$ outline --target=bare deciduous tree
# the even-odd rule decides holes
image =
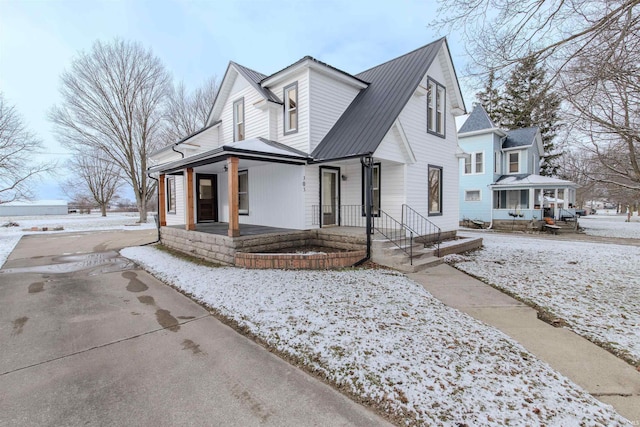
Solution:
[[[599,40],[601,46],[614,48],[607,62],[603,63],[596,58],[587,56],[576,62],[563,77],[562,83],[566,99],[571,107],[568,111],[572,120],[574,134],[578,134],[583,146],[602,165],[592,173],[592,178],[606,184],[640,193],[640,108],[640,36],[622,46],[610,37],[605,37]]]
[[[0,94],[0,203],[5,203],[21,199],[30,199],[33,195],[31,184],[34,177],[42,173],[52,171],[55,165],[51,163],[41,162],[43,163],[34,162],[34,155],[43,148],[42,143],[35,135],[28,131],[21,117],[13,105],[8,104],[1,92]]]
[[[188,93],[184,83],[180,83],[173,89],[168,97],[165,112],[166,126],[163,131],[163,139],[165,144],[169,144],[174,143],[185,137],[194,133],[204,127],[217,93],[218,85],[215,77],[211,77],[205,81],[203,85],[192,92]]]
[[[89,53],[82,52],[74,60],[69,71],[63,72],[61,90],[62,104],[53,108],[50,117],[55,125],[56,134],[62,144],[80,154],[89,149],[97,149],[118,166],[132,187],[139,210],[141,222],[147,222],[147,202],[153,195],[156,182],[147,178],[147,155],[161,145],[162,107],[170,87],[170,77],[161,61],[138,43],[116,40],[109,43],[96,42]]]
[[[611,49],[615,50],[623,46],[629,38],[637,37],[640,0],[576,0],[568,2],[563,0],[439,0],[439,23],[441,27],[463,31],[463,38],[474,67],[487,73],[515,64],[528,56],[533,56],[543,61],[552,63],[558,72],[575,59],[584,57],[586,49],[592,55],[596,53],[599,60],[604,63],[613,51],[608,48],[603,50],[600,40],[611,35],[611,29],[621,30],[611,40]],[[631,14],[635,21],[632,26],[625,25]]]
[[[110,160],[105,158],[103,153],[94,149],[92,152],[79,156],[73,157],[69,162],[69,169],[72,175],[63,185],[63,189],[68,196],[73,200],[90,200],[99,206],[102,216],[106,216],[106,211],[109,204],[114,197],[116,197],[118,190],[122,184],[122,178],[120,168]]]

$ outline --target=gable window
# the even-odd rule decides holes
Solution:
[[[241,141],[245,139],[244,114],[244,98],[241,98],[233,103],[233,113],[234,135],[234,141]]]
[[[519,173],[520,153],[518,152],[511,152],[513,153],[509,153],[509,173]]]
[[[476,152],[474,153],[470,153],[470,156],[466,156],[464,162],[464,174],[482,174],[484,170],[484,163],[483,152]]]
[[[297,82],[294,83],[284,88],[284,133],[285,135],[298,132],[298,89]]]
[[[239,214],[248,215],[249,211],[249,200],[248,193],[249,195],[248,182],[248,170],[238,171],[238,186]]]
[[[446,94],[444,86],[429,78],[427,86],[427,131],[442,137],[445,136],[445,109]]]
[[[374,216],[380,216],[381,200],[381,190],[380,192],[381,184],[381,164],[376,162],[373,166],[372,189],[373,193],[372,197],[373,201],[372,214]],[[365,177],[366,169],[363,165],[362,170],[362,204],[364,208],[366,202],[365,191],[366,193],[365,184]],[[366,209],[363,209],[362,216],[366,215]]]
[[[175,176],[167,177],[166,186],[166,190],[167,212],[171,214],[176,214],[176,191]]]
[[[442,215],[442,171],[443,171],[442,167],[430,165],[428,167],[428,215],[433,216]]]
[[[481,201],[481,191],[479,190],[466,190],[465,193],[465,201]]]

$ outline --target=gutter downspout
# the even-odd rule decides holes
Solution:
[[[172,145],[171,149],[175,152],[180,154],[182,159],[184,159],[185,156],[183,152],[176,150],[175,147],[179,144],[175,143],[177,144]]]
[[[371,155],[366,156],[368,157],[361,157],[360,160],[365,169],[365,204],[366,226],[366,234],[367,238],[366,242],[366,252],[365,257],[354,264],[354,267],[360,266],[371,258],[371,237],[373,229],[372,216],[372,212],[373,190],[372,186],[373,170],[373,159]]]
[[[159,195],[158,193],[157,201],[157,210],[155,218],[155,220],[157,228],[157,239],[154,241],[140,245],[140,246],[144,246],[151,245],[157,243],[159,243],[161,239],[160,228],[159,214],[160,206]],[[152,177],[150,173],[148,171],[147,174],[148,178],[152,179],[156,181],[156,187],[158,192],[159,192],[159,180],[156,178]]]

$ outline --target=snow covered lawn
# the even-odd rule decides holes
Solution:
[[[139,217],[138,213],[109,213],[104,218],[99,213],[90,215],[84,214],[55,215],[12,217],[0,217],[0,268],[4,263],[8,256],[23,235],[27,234],[48,233],[54,233],[80,231],[121,229],[134,230],[156,228],[155,224],[150,214],[146,224],[135,224]],[[47,227],[51,229],[58,227],[64,227],[63,231],[49,231],[45,232],[25,231],[34,227]],[[16,227],[3,227],[11,221],[20,225]]]
[[[212,268],[193,264],[151,247],[124,248],[121,254],[140,264],[157,277],[193,296],[268,345],[321,375],[336,386],[385,411],[401,423],[409,425],[628,425],[627,421],[540,361],[507,336],[436,300],[419,285],[402,275],[385,270],[307,271],[249,270],[228,267]]]
[[[493,233],[482,233],[484,248],[464,256],[448,256],[446,260],[461,270],[480,278],[484,281],[545,309],[566,322],[571,330],[595,342],[604,344],[640,365],[640,247],[579,241],[565,241],[536,238],[524,235],[508,235]]]
[[[633,238],[640,239],[640,219],[637,215],[631,216],[631,222],[625,222],[628,216],[624,215],[609,215],[599,214],[586,216],[579,219],[579,225],[584,228],[585,234],[595,236],[619,238]]]

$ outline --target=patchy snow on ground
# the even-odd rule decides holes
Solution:
[[[640,218],[636,215],[632,216],[630,222],[626,222],[628,215],[609,215],[600,214],[581,217],[578,224],[584,229],[585,234],[594,236],[620,238],[633,238],[640,239]]]
[[[449,256],[444,259],[459,269],[549,311],[555,316],[565,320],[571,330],[595,342],[604,343],[640,364],[640,247],[579,241],[564,241],[491,233],[482,234],[484,247],[480,250],[461,256]]]
[[[628,425],[628,421],[537,359],[509,337],[438,301],[418,284],[399,274],[385,270],[308,271],[252,270],[228,267],[212,268],[193,264],[151,247],[124,248],[121,254],[140,264],[158,278],[192,295],[264,342],[323,376],[338,387],[356,395],[410,425]]]
[[[90,231],[121,229],[129,230],[152,229],[156,227],[154,220],[150,215],[147,223],[138,225],[139,213],[109,213],[104,218],[98,213],[94,214],[46,215],[40,216],[24,216],[0,217],[0,268],[22,236],[26,234],[54,233],[67,232]],[[52,229],[58,227],[63,227],[63,231],[29,231],[32,227]],[[15,223],[19,226],[4,226],[9,223]]]

